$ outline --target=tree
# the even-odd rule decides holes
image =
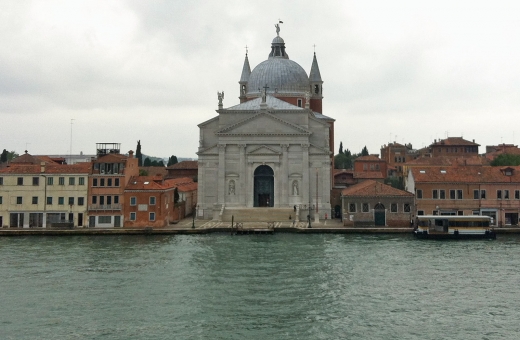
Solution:
[[[148,171],[144,170],[145,169],[140,169],[139,172],[139,176],[148,176]]]
[[[340,143],[339,150],[339,154],[343,154],[343,145],[341,141]]]
[[[520,155],[506,154],[500,154],[489,164],[492,166],[516,166],[520,165]]]
[[[368,150],[366,146],[365,145],[361,152],[361,156],[368,156],[369,154]]]
[[[8,151],[5,149],[4,149],[1,154],[0,159],[0,163],[4,163],[7,162],[8,158]]]
[[[8,152],[7,156],[7,160],[10,161],[15,158],[19,157],[19,154],[14,151],[9,151],[11,152]]]
[[[151,161],[148,157],[144,160],[144,164],[142,164],[146,167],[151,166]]]
[[[178,163],[177,157],[174,155],[172,155],[169,159],[167,165],[168,166],[173,165]]]
[[[141,149],[141,147],[140,140],[138,140],[136,148],[136,155],[135,153],[137,160],[138,158],[138,166],[142,166],[143,164]]]

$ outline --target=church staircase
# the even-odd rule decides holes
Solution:
[[[223,222],[231,222],[233,216],[234,222],[289,222],[294,221],[296,213],[293,208],[275,208],[269,207],[247,208],[234,208],[226,206],[224,211],[221,217]]]

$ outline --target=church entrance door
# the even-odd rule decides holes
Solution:
[[[254,176],[254,207],[274,207],[274,172],[271,167],[266,165],[262,165],[255,169]]]

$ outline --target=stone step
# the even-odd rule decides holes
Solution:
[[[291,208],[263,208],[226,208],[222,217],[222,221],[230,222],[233,216],[234,222],[282,222],[293,221],[295,217],[295,211]]]

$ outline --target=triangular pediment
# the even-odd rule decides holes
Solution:
[[[311,144],[309,148],[309,154],[329,154],[330,152],[330,150],[326,148],[320,147],[313,144]]]
[[[213,145],[208,147],[196,153],[199,155],[205,155],[218,154],[218,145],[216,144]]]
[[[266,145],[261,145],[259,146],[254,148],[248,152],[248,155],[281,155],[281,152],[278,151],[273,148]]]
[[[294,136],[297,135],[306,136],[311,134],[311,132],[299,126],[284,120],[267,112],[261,112],[220,130],[216,134],[221,136],[230,135],[290,135]]]

